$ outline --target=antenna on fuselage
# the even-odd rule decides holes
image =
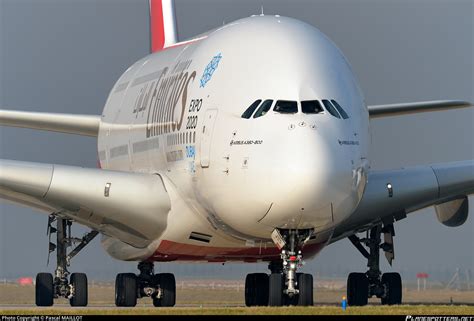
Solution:
[[[264,9],[262,4],[261,7],[261,14],[259,15],[264,16]]]

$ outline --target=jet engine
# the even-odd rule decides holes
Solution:
[[[435,206],[436,214],[439,221],[443,224],[450,227],[454,227],[461,226],[467,220],[469,209],[469,202],[467,196],[463,196],[461,197]]]

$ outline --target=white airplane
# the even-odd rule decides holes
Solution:
[[[36,305],[52,306],[55,298],[68,297],[72,306],[85,306],[88,302],[86,274],[67,272],[71,259],[99,233],[106,252],[118,260],[138,261],[139,274],[125,273],[116,275],[116,306],[135,306],[138,298],[151,297],[155,306],[174,306],[176,289],[174,274],[154,273],[154,262],[183,261],[225,262],[230,261],[253,262],[266,261],[271,273],[251,273],[245,279],[245,302],[247,306],[313,305],[313,279],[311,274],[298,273],[303,257],[312,258],[327,245],[347,237],[367,260],[369,269],[366,273],[350,273],[347,283],[348,305],[366,305],[369,297],[376,296],[385,304],[401,304],[402,286],[399,273],[381,273],[379,266],[379,253],[382,248],[390,264],[394,258],[394,222],[406,218],[408,213],[430,206],[435,206],[439,221],[448,226],[459,226],[466,221],[468,213],[468,195],[474,193],[474,160],[381,171],[371,171],[368,155],[370,140],[370,118],[471,107],[469,102],[444,101],[368,106],[348,62],[335,44],[316,28],[300,21],[280,16],[258,15],[236,21],[184,42],[177,42],[173,3],[169,0],[151,0],[152,53],[129,67],[112,88],[101,116],[75,115],[0,110],[0,124],[97,137],[99,168],[85,168],[7,160],[0,160],[0,198],[49,213],[48,232],[57,234],[56,244],[50,242],[50,252],[57,250],[56,274],[38,273],[36,280]],[[74,221],[92,229],[83,239],[72,238],[69,228]],[[363,239],[356,235],[361,232],[368,232]]]

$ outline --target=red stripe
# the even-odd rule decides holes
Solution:
[[[150,23],[151,45],[151,51],[156,52],[162,50],[164,46],[165,40],[164,24],[162,4],[162,0],[150,0],[150,19],[151,19]]]
[[[280,258],[280,251],[275,247],[261,248],[257,247],[241,248],[218,247],[208,246],[201,246],[175,242],[166,240],[163,240],[153,255],[147,260],[154,261],[173,261],[177,260],[190,261],[197,261],[220,262],[233,261],[254,262],[258,260],[262,260],[266,261],[277,260]],[[326,241],[322,243],[313,243],[305,245],[302,250],[305,257],[310,257],[315,255],[326,245]]]

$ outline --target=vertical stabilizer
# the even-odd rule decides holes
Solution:
[[[149,0],[150,14],[150,24],[151,46],[151,52],[156,52],[174,44],[177,42],[177,31],[175,9],[173,0]]]

